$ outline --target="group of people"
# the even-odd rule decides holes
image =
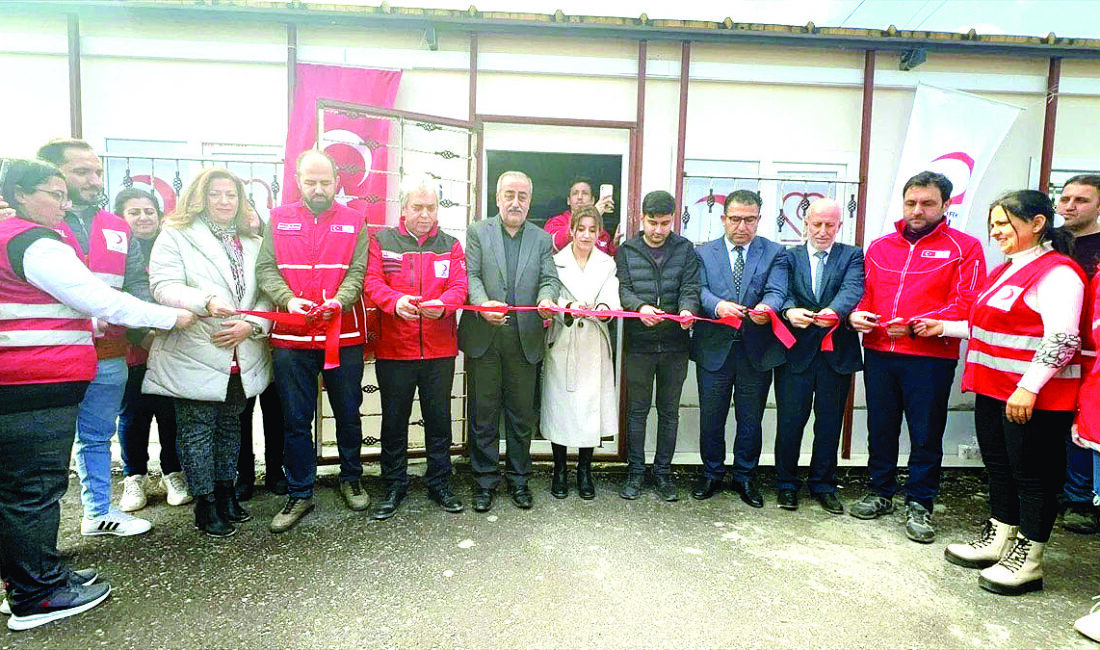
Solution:
[[[710,499],[727,484],[751,507],[764,507],[757,474],[766,401],[774,379],[778,410],[775,449],[777,506],[796,511],[802,484],[797,463],[810,412],[815,418],[807,491],[827,513],[847,510],[836,494],[837,451],[853,374],[862,369],[866,381],[870,480],[866,494],[846,511],[866,520],[893,512],[901,422],[908,425],[911,452],[904,501],[909,539],[931,543],[948,403],[962,339],[969,339],[962,389],[976,393],[975,427],[990,477],[991,514],[975,540],[946,547],[949,562],[982,569],[980,586],[1010,595],[1042,587],[1042,554],[1066,489],[1083,519],[1094,516],[1079,494],[1093,495],[1089,430],[1070,433],[1092,338],[1089,282],[1100,246],[1100,176],[1071,178],[1058,205],[1067,227],[1054,228],[1055,207],[1044,194],[1026,190],[1009,193],[991,206],[987,227],[1009,261],[986,276],[982,244],[946,222],[952,183],[942,175],[923,171],[904,185],[904,213],[895,230],[862,249],[838,242],[842,206],[828,198],[812,203],[804,220],[806,243],[788,249],[759,235],[760,195],[741,189],[724,197],[724,236],[698,247],[673,231],[678,208],[669,192],[652,191],[643,198],[640,235],[618,243],[603,227],[610,199],[595,200],[588,178],[570,184],[569,209],[542,228],[528,221],[534,183],[523,171],[504,172],[495,183],[496,216],[469,225],[465,245],[438,227],[439,188],[428,176],[404,179],[399,224],[369,234],[361,214],[336,202],[337,165],[322,151],[306,151],[294,162],[300,201],[273,209],[266,225],[255,216],[239,178],[225,169],[203,169],[164,219],[154,196],[131,188],[118,194],[114,214],[97,208],[103,188],[101,162],[87,142],[63,139],[43,146],[36,161],[9,161],[0,192],[13,212],[0,222],[0,434],[12,451],[0,460],[0,530],[10,629],[25,629],[85,611],[105,599],[111,588],[92,571],[63,568],[55,543],[73,436],[84,504],[83,535],[135,535],[149,530],[149,522],[127,514],[144,506],[150,420],[157,418],[164,485],[171,505],[193,502],[195,526],[209,536],[228,537],[252,517],[242,505],[256,477],[248,439],[255,400],[280,424],[267,428],[269,488],[288,497],[268,529],[287,532],[312,510],[316,465],[313,425],[321,376],[335,422],[341,496],[349,508],[382,520],[395,516],[408,492],[408,428],[414,397],[419,395],[427,452],[426,493],[445,512],[465,509],[451,484],[452,394],[458,351],[465,355],[473,510],[491,511],[502,476],[515,506],[532,508],[530,444],[536,427],[553,444],[551,492],[558,499],[569,495],[568,450],[577,448],[576,491],[583,500],[596,497],[591,465],[596,446],[619,431],[612,320],[621,315],[628,464],[619,496],[632,501],[645,491],[647,417],[656,401],[656,451],[651,470],[654,491],[664,501],[679,499],[671,469],[683,382],[694,359],[699,389],[701,470],[691,492],[694,499]],[[382,407],[381,497],[374,505],[361,483],[363,344],[372,336]],[[117,414],[126,475],[120,507],[110,505],[110,442]],[[728,468],[726,423],[732,403],[736,425]],[[499,463],[502,420],[507,461]]]

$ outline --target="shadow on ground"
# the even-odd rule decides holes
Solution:
[[[941,555],[946,542],[969,537],[987,512],[979,473],[948,471],[942,507],[936,507],[937,543],[921,546],[905,539],[903,513],[867,522],[826,513],[804,495],[795,513],[776,509],[773,491],[765,490],[766,508],[754,511],[728,491],[702,502],[690,498],[690,472],[679,472],[680,503],[660,503],[650,491],[635,503],[618,499],[619,467],[597,473],[598,498],[590,502],[550,497],[545,467],[534,477],[535,508],[519,511],[501,493],[491,514],[445,514],[427,499],[418,479],[397,517],[383,523],[345,509],[331,481],[318,488],[317,509],[292,531],[276,537],[265,528],[284,500],[261,490],[247,506],[255,516],[235,537],[220,541],[197,534],[189,507],[171,508],[157,495],[140,514],[155,523],[151,533],[133,538],[84,538],[79,535],[79,485],[74,477],[64,501],[60,545],[78,567],[96,567],[115,587],[110,599],[92,612],[24,633],[0,632],[0,648],[550,647],[1045,648],[1097,647],[1072,631],[1072,620],[1086,612],[1100,588],[1099,539],[1076,537],[1057,529],[1047,552],[1046,591],[1010,599],[979,590],[976,572],[947,564]],[[847,504],[859,497],[864,478],[857,472],[843,478],[840,494]],[[376,498],[382,488],[376,477],[367,477],[368,489]],[[464,467],[456,484],[468,503]]]

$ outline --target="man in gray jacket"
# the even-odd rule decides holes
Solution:
[[[552,306],[560,293],[550,234],[527,222],[533,186],[529,176],[519,171],[508,171],[499,176],[496,192],[497,216],[473,224],[467,233],[468,303],[494,307],[535,305],[541,308],[536,312],[464,312],[459,325],[459,348],[465,353],[470,389],[469,431],[471,464],[476,484],[472,507],[478,512],[490,511],[499,477],[499,423],[502,405],[504,409],[508,465],[506,473],[511,497],[516,506],[525,509],[532,507],[532,495],[527,483],[531,471],[530,444],[533,432],[537,368],[545,350],[545,332],[542,321],[551,314],[543,309]]]

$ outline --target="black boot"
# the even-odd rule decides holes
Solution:
[[[555,498],[562,499],[568,497],[568,487],[566,461],[566,447],[552,443],[552,448],[554,459],[554,466],[550,492]]]
[[[242,523],[250,520],[251,516],[239,503],[236,491],[231,481],[215,481],[215,497],[217,510],[221,518],[228,522],[235,523]]]
[[[591,465],[593,452],[593,448],[581,448],[579,451],[579,457],[577,469],[577,483],[579,496],[583,499],[590,500],[595,498],[595,490],[591,470]]]
[[[214,494],[194,495],[195,526],[208,535],[216,537],[229,537],[237,532],[236,527],[229,523],[219,514]]]
[[[247,501],[254,497],[254,480],[250,481],[245,479],[238,478],[235,488],[235,494],[238,501]]]

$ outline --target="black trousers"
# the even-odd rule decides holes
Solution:
[[[802,483],[798,476],[798,463],[804,431],[812,409],[815,419],[813,433],[814,437],[808,479],[810,493],[835,493],[837,485],[836,473],[837,457],[845,408],[851,384],[851,375],[836,372],[822,354],[816,354],[806,371],[793,373],[786,364],[776,368],[777,428],[775,451],[777,477],[776,488],[799,491]]]
[[[653,464],[653,475],[669,475],[677,441],[680,400],[688,366],[688,352],[657,352],[649,353],[627,352],[624,359],[624,377],[627,399],[627,426],[628,472],[634,474],[644,473],[645,467],[646,425],[656,386],[657,429],[656,448]]]
[[[60,511],[59,501],[67,490],[70,460],[79,405],[75,405],[0,415],[0,557],[0,576],[7,584],[9,603],[14,612],[21,613],[30,605],[46,598],[55,590],[68,584],[69,571],[62,565],[57,546]]]
[[[1043,543],[1048,542],[1058,511],[1058,497],[1065,481],[1066,459],[1064,440],[1074,420],[1074,412],[1034,410],[1031,419],[1023,424],[1012,423],[1005,416],[1006,402],[978,394],[975,403],[975,423],[980,450],[989,478],[991,516],[1003,523],[1020,527],[1020,531],[1032,541]]]
[[[285,432],[282,409],[276,386],[273,381],[258,397],[249,398],[241,415],[241,444],[237,467],[238,484],[254,485],[256,477],[255,454],[253,448],[253,414],[255,405],[258,400],[261,409],[263,425],[265,469],[265,482],[270,484],[285,479],[283,467]]]
[[[455,357],[415,360],[376,360],[375,366],[381,397],[382,414],[381,433],[381,468],[383,481],[388,486],[394,485],[407,488],[409,481],[407,470],[408,431],[414,395],[419,393],[428,459],[425,481],[430,492],[450,485],[451,470],[450,447],[452,438],[451,429],[451,393],[455,370]]]
[[[531,472],[530,446],[534,427],[534,408],[537,365],[528,362],[524,354],[517,331],[513,327],[506,325],[500,328],[486,352],[479,358],[465,357],[472,391],[468,415],[471,469],[478,487],[492,489],[500,482],[499,457],[499,424],[503,407],[507,461],[506,475],[508,482],[519,485],[525,484]]]

